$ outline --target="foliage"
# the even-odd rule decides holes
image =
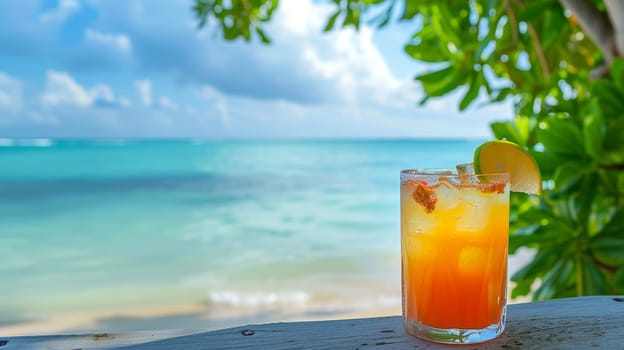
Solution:
[[[226,40],[234,40],[241,37],[248,41],[251,40],[254,31],[263,43],[268,44],[271,42],[270,38],[266,35],[262,27],[263,24],[269,21],[278,4],[278,0],[196,0],[193,9],[199,20],[199,26],[203,27],[210,22],[214,22],[222,32],[223,36]]]
[[[480,96],[491,103],[513,100],[515,120],[492,123],[494,137],[513,141],[528,149],[538,161],[544,180],[544,193],[539,197],[516,194],[512,197],[510,252],[526,247],[535,249],[535,258],[511,277],[516,284],[512,297],[527,295],[537,280],[539,285],[532,295],[536,300],[577,295],[624,294],[624,60],[618,58],[612,63],[609,75],[597,80],[591,78],[592,71],[602,63],[603,55],[593,42],[585,35],[574,17],[557,0],[479,0],[465,1],[443,0],[332,0],[336,8],[328,20],[324,30],[331,30],[338,25],[358,28],[364,19],[377,26],[384,26],[396,20],[413,22],[416,29],[404,50],[415,60],[426,63],[430,70],[415,76],[426,94],[422,102],[457,91],[461,93],[459,109],[464,110],[475,103]],[[269,21],[274,3],[268,16],[250,17],[244,21]],[[601,0],[593,0],[598,11],[607,11]],[[232,5],[246,3],[262,4],[267,1],[232,1]],[[226,34],[226,39],[237,38],[236,34]],[[201,18],[206,18],[205,12],[197,11]]]

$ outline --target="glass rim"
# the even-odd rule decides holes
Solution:
[[[423,176],[437,176],[454,177],[477,176],[505,176],[510,177],[510,172],[497,172],[477,173],[473,173],[459,174],[456,169],[450,168],[412,168],[410,169],[404,169],[400,171],[400,175]]]

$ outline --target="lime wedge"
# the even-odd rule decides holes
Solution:
[[[522,192],[530,194],[539,194],[541,191],[541,176],[539,168],[534,158],[522,147],[512,142],[499,140],[488,141],[479,146],[475,151],[473,160],[476,173],[481,174],[507,172],[510,176],[510,190],[516,192]]]

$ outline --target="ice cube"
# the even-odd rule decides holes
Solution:
[[[458,264],[457,269],[459,273],[465,276],[477,276],[481,274],[484,274],[487,267],[488,254],[486,249],[476,246],[466,246],[461,249],[458,260]]]
[[[461,204],[458,210],[458,217],[456,229],[459,232],[473,233],[475,234],[482,233],[486,228],[490,219],[490,204],[487,199],[483,197],[481,193],[476,189],[469,188],[461,191]]]
[[[459,176],[458,175],[459,181],[463,184],[475,184],[479,182],[478,178],[475,176],[475,172],[473,163],[466,163],[464,164],[460,164],[456,165],[456,168],[458,172]]]
[[[417,264],[431,263],[437,254],[437,247],[435,239],[429,234],[422,234],[409,237],[405,239],[405,250],[411,261]]]
[[[456,165],[456,167],[458,174],[462,175],[463,174],[475,174],[474,165],[473,163],[463,163],[465,164],[460,164]]]
[[[459,193],[460,189],[455,186],[454,184],[447,180],[441,180],[439,184],[435,190],[435,194],[437,195],[438,199],[436,206],[436,211],[440,212],[445,211],[453,210],[459,203]]]
[[[407,192],[402,195],[401,212],[403,228],[407,234],[428,233],[433,232],[437,224],[437,220],[434,216],[427,212],[425,208],[421,204],[416,202],[411,196],[411,192]]]

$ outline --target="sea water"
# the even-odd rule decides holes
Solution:
[[[0,332],[39,333],[44,332],[129,330],[163,328],[215,328],[258,321],[300,320],[386,312],[400,314],[400,265],[399,170],[418,167],[449,167],[470,161],[479,141],[453,140],[320,140],[288,141],[124,140],[2,140],[0,147]]]

